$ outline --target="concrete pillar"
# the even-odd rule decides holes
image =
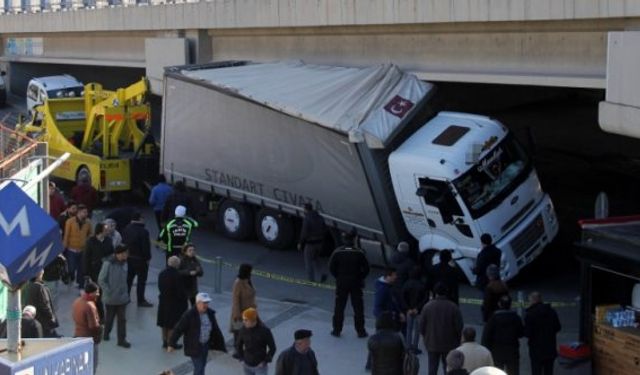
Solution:
[[[185,36],[188,41],[189,51],[189,62],[195,64],[206,63],[212,61],[212,49],[211,36],[209,35],[207,30],[199,29],[195,30],[188,30],[185,32]]]
[[[599,124],[604,131],[636,138],[640,138],[640,32],[609,32],[608,37],[608,43],[606,77],[606,100],[599,103]]]

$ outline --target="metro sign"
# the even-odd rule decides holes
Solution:
[[[12,182],[0,190],[0,281],[11,286],[16,286],[33,277],[59,254],[63,249],[58,224],[24,192]]]

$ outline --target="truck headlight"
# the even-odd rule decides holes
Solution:
[[[556,217],[553,207],[554,206],[550,203],[547,203],[545,207],[546,213],[546,215],[545,215],[550,223],[554,224],[555,223],[557,218]]]

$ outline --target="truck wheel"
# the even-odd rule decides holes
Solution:
[[[256,219],[256,231],[258,239],[264,246],[274,249],[286,249],[291,247],[294,239],[294,228],[292,219],[286,215],[275,210],[267,208],[262,208],[258,213]]]
[[[222,224],[221,227],[224,235],[229,238],[237,240],[244,240],[250,238],[253,233],[253,210],[247,205],[227,199],[220,206],[218,212],[218,222]]]
[[[92,179],[91,173],[88,167],[83,165],[78,170],[76,174],[76,184],[77,184],[81,181],[86,179],[87,180],[91,183],[92,182],[91,177]]]

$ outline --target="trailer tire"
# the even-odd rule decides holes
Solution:
[[[226,199],[221,204],[218,211],[218,221],[223,232],[226,237],[237,240],[244,240],[248,239],[252,236],[254,225],[253,216],[253,211],[251,207],[245,204],[228,199]]]
[[[292,219],[287,215],[272,209],[267,208],[263,208],[257,213],[255,224],[255,230],[259,241],[265,246],[272,249],[287,249],[292,246],[294,239],[294,227]]]

